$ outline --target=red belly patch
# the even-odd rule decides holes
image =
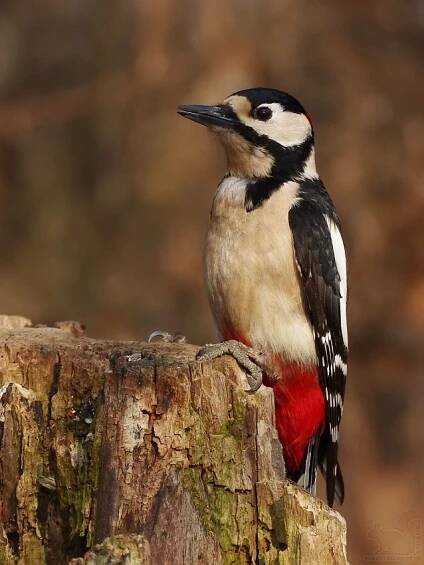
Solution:
[[[287,470],[294,473],[299,470],[303,462],[308,444],[312,436],[323,426],[325,419],[325,407],[323,394],[319,383],[317,370],[303,368],[296,364],[285,365],[279,361],[280,379],[272,383],[275,400],[276,426],[279,438],[283,446],[283,452]]]
[[[296,473],[302,465],[309,441],[316,432],[323,427],[325,420],[325,406],[323,393],[319,384],[317,368],[306,368],[294,363],[286,364],[278,355],[274,359],[274,366],[279,377],[278,380],[271,380],[264,374],[264,384],[273,388],[275,401],[276,425],[279,438],[283,448],[284,459],[289,476]],[[228,324],[223,331],[223,340],[236,340],[250,347],[252,342]]]

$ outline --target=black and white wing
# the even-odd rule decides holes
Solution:
[[[343,480],[337,458],[339,428],[342,415],[347,369],[347,358],[348,346],[346,314],[347,283],[345,250],[339,228],[339,222],[333,207],[327,201],[325,207],[315,200],[305,200],[300,198],[289,211],[289,223],[292,231],[295,255],[306,310],[313,328],[320,383],[325,396],[326,414],[326,425],[320,443],[318,458],[321,469],[325,472],[328,502],[332,506],[336,493],[341,502],[344,496]]]

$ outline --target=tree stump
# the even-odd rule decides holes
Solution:
[[[218,564],[225,563],[346,564],[346,524],[339,514],[284,479],[283,458],[275,429],[272,391],[264,387],[255,395],[247,394],[244,374],[229,356],[203,365],[195,362],[196,345],[95,340],[82,335],[81,325],[69,323],[56,324],[56,328],[32,327],[27,319],[2,317],[0,321],[0,549],[0,563],[45,564]],[[140,351],[142,359],[138,366],[127,366],[126,355]]]

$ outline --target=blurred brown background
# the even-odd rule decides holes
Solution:
[[[422,415],[424,403],[424,73],[424,0],[313,1],[302,0],[174,1],[5,0],[0,15],[0,312],[24,314],[39,322],[75,318],[87,323],[89,335],[137,339],[158,328],[181,330],[196,344],[215,338],[202,281],[201,252],[212,194],[224,171],[224,159],[216,141],[202,128],[176,117],[177,103],[215,103],[234,91],[251,86],[273,86],[298,95],[313,116],[316,131],[318,167],[336,203],[343,222],[350,263],[350,298],[351,368],[343,430],[342,460],[347,484],[347,499],[342,511],[348,521],[350,562],[355,563],[424,563],[424,428]]]

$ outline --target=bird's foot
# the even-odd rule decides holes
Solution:
[[[264,354],[261,352],[249,347],[238,341],[234,340],[230,340],[215,344],[208,344],[199,351],[196,357],[198,361],[208,361],[226,355],[231,355],[246,372],[246,377],[251,388],[245,392],[254,393],[261,387],[263,380],[263,373],[266,369]]]
[[[182,334],[178,332],[172,333],[167,331],[157,330],[149,334],[147,339],[148,343],[156,342],[175,343],[186,343],[186,337]],[[136,366],[140,364],[145,357],[145,353],[138,352],[126,356],[126,361],[128,366]]]
[[[186,337],[179,332],[171,333],[167,331],[157,330],[151,333],[148,337],[148,342],[150,343],[156,341],[166,342],[171,343],[186,343]]]

